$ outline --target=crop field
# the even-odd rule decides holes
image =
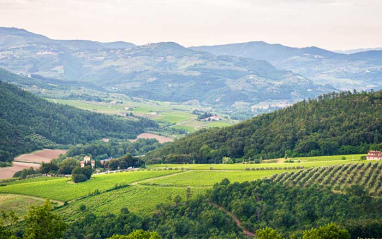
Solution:
[[[180,186],[187,187],[185,186],[201,187],[205,187],[212,186],[216,183],[221,182],[225,177],[232,182],[236,182],[253,181],[253,180],[271,176],[272,175],[278,173],[292,171],[290,170],[268,170],[246,171],[196,171],[192,170],[178,174],[168,178],[162,178],[147,180],[140,184],[148,185],[169,186]]]
[[[303,166],[305,168],[327,166],[341,164],[364,162],[365,161],[360,160],[360,154],[357,159],[354,155],[354,161],[348,154],[346,159],[342,161],[342,155],[338,156],[324,156],[318,157],[300,158],[300,163],[297,162],[297,159],[294,159],[294,163],[286,163],[288,162],[280,163],[275,163],[273,159],[271,164],[264,161],[260,164],[245,164],[241,163],[231,164],[159,164],[147,165],[148,168],[156,168],[161,169],[172,167],[185,168],[195,170],[210,170],[211,168],[214,170],[243,170],[255,168],[263,168],[265,169],[270,168],[287,169],[291,169]],[[329,158],[325,160],[320,157]]]
[[[239,182],[250,181],[267,177],[278,182],[304,187],[311,184],[319,184],[330,187],[335,191],[340,192],[350,185],[359,184],[368,189],[376,196],[382,195],[382,162],[374,162],[354,160],[362,155],[351,157],[347,156],[344,161],[341,156],[332,156],[300,158],[300,163],[284,163],[280,160],[272,160],[272,163],[248,164],[167,164],[148,165],[150,170],[93,175],[91,180],[75,185],[70,178],[56,178],[46,177],[34,178],[10,182],[3,182],[0,188],[0,203],[9,209],[16,209],[20,215],[24,213],[30,205],[41,204],[45,198],[56,200],[56,205],[61,205],[67,200],[67,205],[58,207],[55,212],[63,216],[66,221],[71,221],[82,216],[84,212],[79,209],[81,205],[86,205],[85,213],[90,212],[99,215],[105,212],[118,213],[122,207],[126,207],[132,212],[142,215],[151,215],[158,210],[156,206],[161,203],[165,204],[174,203],[173,199],[177,194],[186,200],[186,191],[189,187],[191,191],[191,197],[195,197],[208,191],[215,184],[226,178],[232,182]]]
[[[339,191],[345,190],[345,188],[355,184],[360,185],[364,188],[369,190],[372,195],[377,196],[382,195],[382,162],[369,162],[350,164],[335,165],[328,167],[323,167],[311,168],[294,172],[285,172],[271,177],[272,180],[286,184],[291,184],[301,186],[305,186],[313,184],[318,184],[332,187],[332,189]]]
[[[173,203],[173,198],[177,195],[181,196],[183,200],[186,200],[186,187],[155,187],[143,186],[137,185],[139,186],[131,186],[86,198],[69,203],[68,206],[56,210],[56,212],[62,215],[67,220],[72,220],[77,218],[83,213],[78,209],[82,204],[86,206],[86,212],[91,212],[97,215],[107,212],[114,213],[118,213],[121,208],[125,207],[129,209],[129,211],[142,215],[150,215],[156,211],[156,205],[163,203]],[[191,188],[191,198],[203,193],[208,189],[206,188]]]
[[[58,178],[54,180],[42,181],[9,185],[0,187],[0,193],[22,194],[27,195],[53,199],[63,201],[67,201],[78,198],[83,197],[95,192],[97,190],[101,192],[112,189],[117,185],[126,185],[133,182],[150,178],[154,178],[175,173],[178,171],[140,171],[138,172],[129,172],[109,174],[97,175],[93,176],[90,180],[82,183],[74,184],[70,178]]]

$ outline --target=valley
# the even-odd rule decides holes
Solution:
[[[161,42],[141,44],[120,41],[107,43],[87,40],[59,40],[17,28],[0,26],[0,238],[69,239],[148,239],[171,238],[236,239],[240,238],[275,239],[287,238],[316,239],[336,238],[341,239],[382,238],[382,67],[382,52],[379,48],[338,52],[316,47],[294,47],[257,41],[240,43],[187,47],[174,42]]]

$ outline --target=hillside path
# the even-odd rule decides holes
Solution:
[[[241,221],[234,215],[221,206],[215,203],[209,202],[207,202],[211,205],[215,207],[220,209],[227,214],[232,217],[232,218],[236,223],[239,228],[242,229],[243,233],[247,236],[253,238],[255,237],[255,233],[251,232],[247,230],[241,225]]]

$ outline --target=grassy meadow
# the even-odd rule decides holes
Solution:
[[[58,178],[42,177],[2,183],[0,189],[0,201],[4,208],[17,210],[18,215],[25,213],[30,205],[37,205],[42,203],[45,198],[55,200],[56,206],[60,205],[55,211],[64,217],[68,221],[76,219],[85,213],[79,209],[82,204],[86,206],[85,212],[91,212],[97,215],[107,212],[118,213],[123,206],[135,213],[142,215],[151,215],[157,211],[156,206],[161,203],[173,203],[173,199],[177,194],[186,200],[186,191],[189,187],[191,191],[191,197],[195,197],[206,192],[215,184],[226,178],[233,182],[240,182],[249,181],[287,172],[297,172],[299,167],[309,168],[365,162],[358,159],[363,155],[345,156],[346,160],[340,155],[338,156],[330,156],[299,158],[300,164],[295,158],[294,163],[285,163],[282,159],[272,160],[270,164],[265,161],[259,164],[164,164],[148,165],[148,169],[132,172],[122,172],[106,174],[93,175],[91,180],[75,185],[70,178]],[[68,205],[62,205],[66,201]]]
[[[105,102],[101,102],[78,100],[51,99],[47,98],[47,100],[56,103],[65,104],[82,109],[100,113],[107,114],[121,115],[127,113],[132,113],[135,115],[145,117],[156,121],[160,124],[172,127],[176,129],[183,129],[190,133],[192,133],[201,128],[220,127],[229,126],[237,121],[230,120],[226,115],[219,114],[222,120],[220,121],[197,121],[197,115],[191,113],[196,108],[207,111],[211,109],[201,107],[197,105],[191,105],[173,104],[175,103],[138,99],[121,99],[116,96],[116,97],[105,98],[105,100],[116,101],[121,102],[118,104],[112,104]]]

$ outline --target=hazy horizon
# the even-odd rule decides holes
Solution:
[[[255,41],[262,41],[273,44],[280,44],[292,47],[305,47],[314,46],[330,50],[349,50],[363,48],[375,48],[382,47],[382,2],[377,0],[366,0],[361,2],[354,0],[275,0],[271,1],[261,0],[177,0],[144,1],[130,0],[114,0],[106,2],[99,0],[71,0],[63,1],[41,0],[0,0],[0,21],[2,26],[19,28],[54,39],[65,40],[88,40],[104,42],[123,41],[140,45],[157,42],[175,42],[187,47],[191,46],[214,45]]]

